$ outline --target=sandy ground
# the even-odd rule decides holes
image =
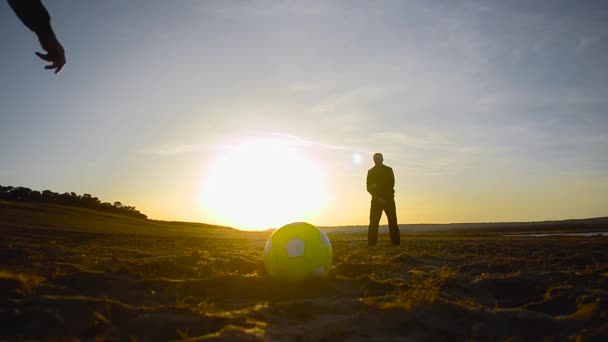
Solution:
[[[210,237],[131,234],[110,234],[29,228],[4,227],[0,226],[0,320],[2,324],[0,339],[39,339],[60,338],[157,341],[174,340],[227,340],[353,341],[484,340],[608,340],[608,237],[552,237],[545,238],[482,236],[403,235],[401,247],[389,247],[384,234],[379,247],[367,248],[364,235],[329,235],[334,247],[334,266],[329,279],[294,283],[277,282],[265,276],[262,252],[268,233],[215,233]]]

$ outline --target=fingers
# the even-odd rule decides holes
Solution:
[[[57,75],[58,74],[62,71],[65,65],[65,61],[63,64],[57,66],[57,67],[54,73]]]
[[[50,62],[54,61],[53,60],[49,53],[45,54],[39,52],[34,53],[40,58],[46,61]]]
[[[50,70],[54,70],[54,73],[57,74],[62,71],[66,63],[65,58],[65,56],[61,55],[51,55],[51,53],[43,54],[39,52],[35,52],[37,56],[45,61],[50,62],[51,64],[45,66],[45,69]]]
[[[54,63],[50,65],[45,66],[44,68],[48,70],[55,70],[54,73],[57,74],[63,69],[65,64],[61,64],[54,62],[56,63]]]

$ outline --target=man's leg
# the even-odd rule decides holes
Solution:
[[[392,245],[400,245],[400,233],[396,213],[396,207],[394,199],[386,202],[385,211],[388,219],[389,227],[389,233]]]
[[[372,200],[371,204],[370,213],[370,221],[368,231],[368,246],[375,246],[377,242],[378,234],[379,223],[382,213],[382,208],[376,200]]]

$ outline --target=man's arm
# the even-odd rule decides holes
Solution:
[[[23,23],[27,27],[36,34],[42,47],[48,53],[44,54],[36,52],[37,56],[46,61],[52,64],[45,66],[45,69],[54,69],[56,74],[62,70],[66,62],[65,53],[63,47],[56,37],[52,29],[48,12],[39,0],[8,0],[9,4],[17,16]]]
[[[50,17],[47,11],[40,1],[41,0],[8,0],[9,4],[17,16],[23,23],[27,27],[38,35],[48,35],[53,34],[52,28],[50,24]]]
[[[392,168],[389,168],[390,172],[389,173],[389,177],[388,184],[390,189],[394,191],[395,181],[394,173]]]
[[[368,193],[370,193],[370,195],[375,196],[377,191],[377,186],[375,181],[372,176],[370,171],[368,169],[366,184]]]

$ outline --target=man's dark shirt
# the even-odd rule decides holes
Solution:
[[[51,27],[50,21],[50,17],[47,11],[40,1],[41,0],[8,0],[8,3],[22,22],[26,26],[40,37],[48,36],[54,34]]]
[[[394,175],[392,168],[382,164],[375,166],[368,171],[367,178],[367,191],[371,194],[373,199],[380,197],[389,199],[394,197],[394,186],[395,182]],[[375,183],[375,188],[371,185]]]

